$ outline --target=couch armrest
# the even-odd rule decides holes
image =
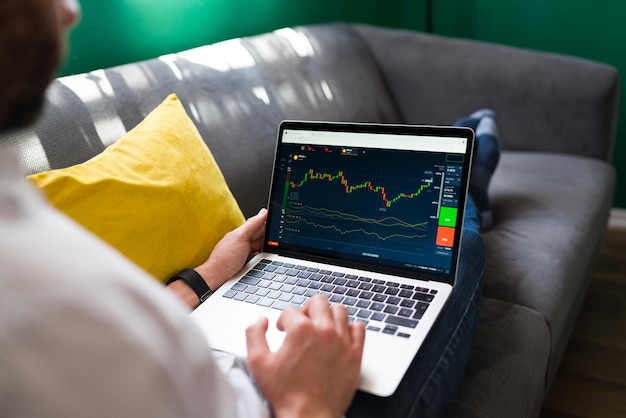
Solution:
[[[379,28],[363,25],[354,25],[355,29],[370,47],[390,88],[405,123],[448,124],[460,117],[480,108],[489,107],[497,112],[503,148],[508,150],[551,151],[587,156],[611,161],[617,120],[619,77],[617,69],[607,65],[567,56],[520,49],[481,42],[456,39],[400,30]]]

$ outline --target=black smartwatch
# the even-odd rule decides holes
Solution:
[[[195,292],[199,299],[201,303],[205,301],[213,292],[208,286],[202,277],[199,273],[192,269],[184,269],[172,277],[167,281],[166,286],[180,279],[184,280],[191,288]]]

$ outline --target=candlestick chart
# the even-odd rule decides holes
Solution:
[[[436,234],[437,220],[440,211],[442,190],[446,166],[429,161],[420,162],[415,160],[364,158],[325,158],[322,162],[310,157],[286,164],[281,206],[283,217],[279,233],[279,240],[305,239],[309,242],[316,241],[315,245],[333,249],[349,247],[351,252],[377,257],[382,253],[398,252],[422,253],[431,243],[426,240]]]

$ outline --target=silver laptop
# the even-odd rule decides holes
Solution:
[[[263,252],[252,259],[241,272],[224,285],[192,313],[192,318],[199,324],[213,348],[246,357],[245,329],[263,315],[270,319],[270,327],[267,336],[271,350],[278,350],[284,334],[276,329],[275,323],[282,310],[289,306],[301,307],[313,295],[322,293],[333,303],[345,304],[352,321],[363,321],[367,329],[359,389],[380,396],[393,394],[448,299],[455,282],[475,133],[468,128],[291,121],[283,121],[279,127]]]

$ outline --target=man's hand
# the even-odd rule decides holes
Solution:
[[[248,219],[243,225],[228,233],[217,243],[207,260],[195,269],[205,280],[210,288],[214,291],[218,288],[238,272],[251,257],[262,250],[267,213],[267,209],[261,209],[258,214]]]
[[[228,233],[216,244],[208,259],[194,270],[200,274],[207,283],[210,289],[214,291],[217,289],[241,269],[251,256],[261,251],[263,246],[264,233],[267,216],[267,209],[261,209],[258,214],[248,219],[243,225]],[[198,306],[199,298],[191,288],[183,280],[177,280],[167,287],[176,294],[192,309]]]
[[[301,310],[291,308],[284,311],[277,322],[278,328],[286,333],[283,344],[277,352],[270,352],[265,335],[269,322],[264,318],[247,329],[248,365],[255,378],[277,417],[340,417],[347,409],[355,393],[359,377],[365,334],[363,323],[349,323],[344,305],[330,305],[324,296],[314,296]]]

